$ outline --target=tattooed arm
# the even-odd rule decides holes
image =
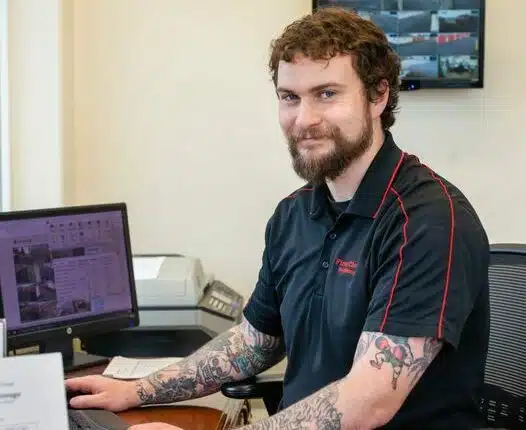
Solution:
[[[284,348],[282,339],[264,334],[257,330],[244,318],[241,324],[219,335],[194,353],[176,364],[161,370],[143,379],[138,380],[136,384],[137,394],[142,404],[155,404],[176,402],[200,397],[217,392],[223,383],[244,379],[255,375],[269,368],[280,361],[284,356]]]
[[[296,429],[318,429],[331,430],[339,429],[368,430],[382,426],[389,422],[399,409],[407,396],[440,350],[442,344],[431,338],[405,338],[374,332],[363,332],[360,338],[351,371],[346,377],[327,386],[303,400],[271,417],[243,428],[247,430]]]

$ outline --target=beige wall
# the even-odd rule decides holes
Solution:
[[[137,252],[180,252],[202,257],[206,268],[247,294],[252,290],[259,266],[265,222],[279,199],[301,183],[291,171],[288,155],[277,124],[276,105],[266,68],[268,43],[288,22],[309,11],[311,0],[241,0],[184,2],[171,0],[74,0],[71,11],[62,3],[61,16],[69,17],[58,36],[56,50],[49,41],[50,58],[41,61],[29,42],[42,44],[41,38],[30,27],[11,29],[15,40],[10,47],[23,49],[11,63],[11,76],[22,70],[27,76],[13,78],[14,143],[18,145],[13,155],[13,206],[35,206],[57,200],[68,203],[88,203],[125,200],[129,205],[133,247]],[[467,91],[423,91],[402,95],[400,119],[394,130],[399,144],[457,183],[475,203],[493,241],[526,241],[526,225],[522,215],[523,177],[526,149],[520,126],[526,115],[520,83],[526,74],[522,30],[526,7],[523,0],[487,0],[486,89]],[[42,160],[31,159],[36,144],[50,152],[50,162],[65,179],[42,172]],[[43,25],[27,17],[30,0],[15,0],[26,5],[12,7],[13,22]],[[35,85],[37,72],[29,66],[43,66],[45,85]],[[71,86],[62,87],[56,77],[72,73]],[[41,182],[42,174],[53,179],[52,191]],[[30,94],[21,88],[21,80],[33,82]],[[69,32],[75,36],[69,49],[63,35]],[[26,113],[49,108],[48,117]],[[38,125],[31,133],[24,126],[29,122]],[[38,0],[51,6],[59,0]],[[61,63],[56,56],[66,51]]]
[[[71,162],[65,164],[64,157],[73,160],[71,152],[74,147],[72,140],[73,120],[73,2],[69,0],[7,0],[7,42],[8,88],[7,97],[10,103],[7,117],[11,163],[11,199],[6,208],[21,209],[62,205],[71,183]]]
[[[129,203],[134,250],[144,252],[177,252],[200,256],[206,269],[246,292],[252,289],[259,263],[265,223],[277,201],[299,183],[289,167],[288,155],[276,123],[276,105],[266,66],[269,40],[288,22],[309,10],[310,0],[252,2],[244,0],[184,2],[169,0],[80,0],[75,3],[75,141],[76,203],[123,200]]]

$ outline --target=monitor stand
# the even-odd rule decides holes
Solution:
[[[63,339],[56,339],[48,340],[39,344],[40,347],[39,352],[44,353],[60,352],[62,355],[62,359],[65,373],[86,368],[109,363],[110,359],[107,357],[88,354],[81,352],[74,352],[72,339],[68,337]]]

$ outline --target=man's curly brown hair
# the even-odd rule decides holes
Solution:
[[[355,69],[362,82],[369,101],[372,102],[387,89],[386,82],[390,91],[387,104],[381,116],[382,127],[387,131],[395,122],[395,113],[397,109],[400,85],[399,77],[400,73],[400,59],[390,46],[386,36],[379,27],[350,10],[333,7],[324,7],[294,22],[286,27],[282,35],[271,43],[271,51],[269,66],[273,81],[276,86],[279,61],[291,62],[297,54],[301,54],[313,60],[327,60],[339,55],[350,55]]]

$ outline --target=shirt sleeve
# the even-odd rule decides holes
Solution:
[[[406,213],[401,222],[395,224],[380,248],[379,259],[376,272],[372,274],[373,290],[363,331],[381,332],[406,337],[436,337],[457,347],[466,321],[483,290],[488,288],[489,245],[486,234],[474,216],[459,208],[457,212],[441,216],[412,216]]]
[[[282,335],[282,328],[280,312],[280,304],[275,290],[270,259],[270,239],[272,228],[272,218],[267,224],[265,235],[265,247],[263,253],[261,266],[255,288],[246,305],[243,312],[245,317],[251,325],[259,331],[269,335],[278,337]]]

